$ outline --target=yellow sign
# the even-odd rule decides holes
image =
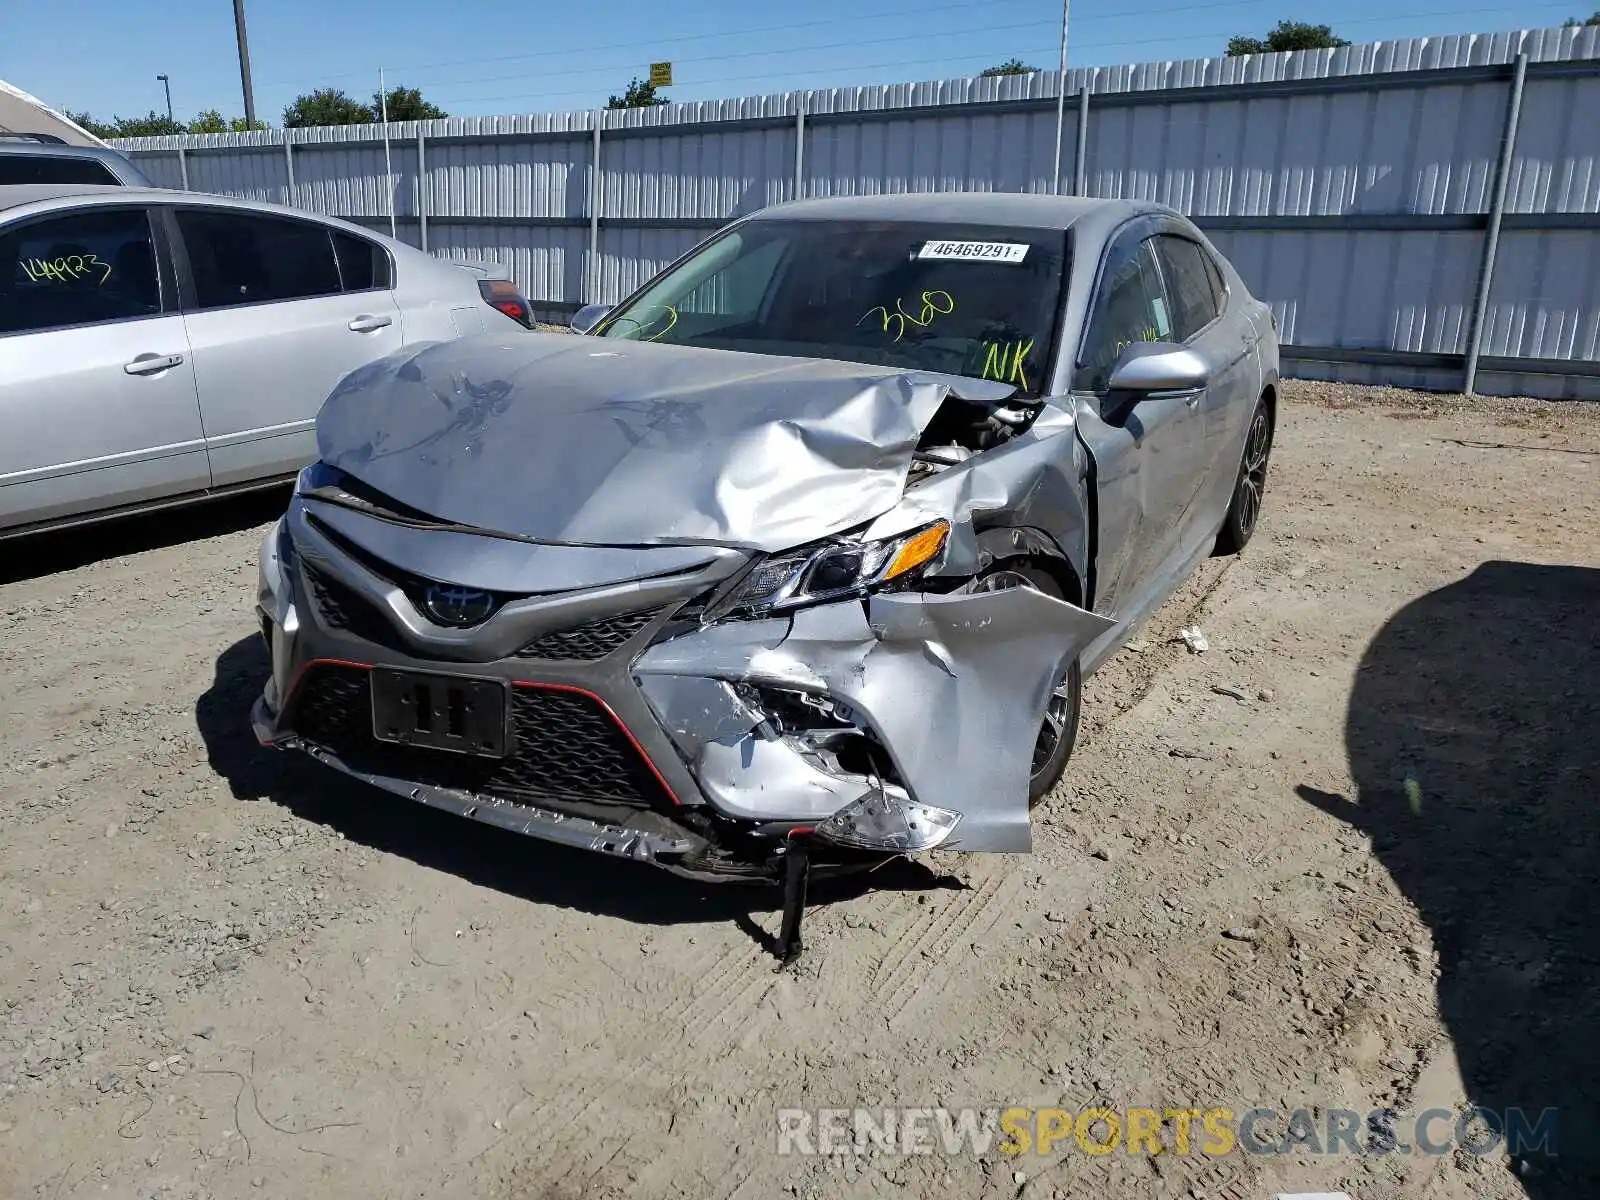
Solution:
[[[671,86],[673,82],[671,62],[650,63],[649,76],[649,82],[652,87],[662,87]]]

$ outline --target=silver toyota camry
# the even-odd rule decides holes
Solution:
[[[1278,352],[1274,317],[1190,221],[1156,204],[1019,195],[962,194],[834,199],[774,207],[728,225],[614,308],[579,312],[572,333],[490,336],[408,348],[347,375],[317,418],[319,455],[262,548],[258,607],[273,673],[253,714],[257,736],[396,794],[515,831],[704,878],[782,879],[803,898],[804,873],[933,849],[1027,852],[1030,808],[1059,781],[1075,742],[1081,681],[1209,554],[1241,550],[1257,523],[1275,423]]]

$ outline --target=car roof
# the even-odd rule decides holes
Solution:
[[[20,185],[0,185],[0,215],[21,207],[58,201],[164,204],[190,203],[216,207],[224,207],[318,221],[380,240],[388,245],[413,249],[374,230],[331,216],[268,202],[208,193],[161,188],[99,184],[24,184]]]
[[[758,220],[840,220],[946,222],[1032,229],[1066,229],[1083,224],[1106,228],[1147,213],[1172,214],[1172,210],[1150,202],[1026,193],[986,192],[944,192],[876,195],[805,200],[777,205],[752,214]]]
[[[0,211],[30,204],[64,199],[87,198],[103,195],[122,201],[138,198],[164,198],[161,189],[122,186],[121,185],[60,183],[56,184],[26,184],[0,185]]]
[[[67,157],[103,159],[109,157],[126,161],[126,156],[113,148],[104,146],[84,146],[52,141],[41,141],[13,135],[0,137],[0,154],[19,153],[34,157],[45,156],[59,158]]]

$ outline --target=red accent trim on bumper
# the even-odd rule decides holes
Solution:
[[[682,803],[671,786],[656,766],[650,755],[627,726],[603,698],[587,689],[573,685],[520,680],[511,680],[511,687],[565,692],[584,696],[597,705],[608,717],[631,745],[674,805],[681,808]],[[310,659],[299,667],[289,687],[279,715],[290,712],[305,677],[311,668],[319,666],[337,666],[371,671],[375,664],[332,658]]]
[[[281,720],[284,715],[291,712],[299,690],[307,674],[311,668],[319,666],[338,666],[371,671],[373,664],[364,662],[331,658],[317,658],[305,661],[298,669],[285,693],[278,715]]]
[[[587,689],[574,685],[518,680],[512,680],[513,687],[564,692],[581,695],[589,699],[600,707],[612,721],[637,753],[675,806],[681,807],[682,803],[671,786],[658,769],[649,754],[635,737],[627,726],[603,698]]]

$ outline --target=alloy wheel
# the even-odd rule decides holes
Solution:
[[[1239,530],[1247,539],[1253,531],[1261,510],[1271,444],[1271,422],[1265,406],[1258,408],[1248,434],[1236,499]]]

